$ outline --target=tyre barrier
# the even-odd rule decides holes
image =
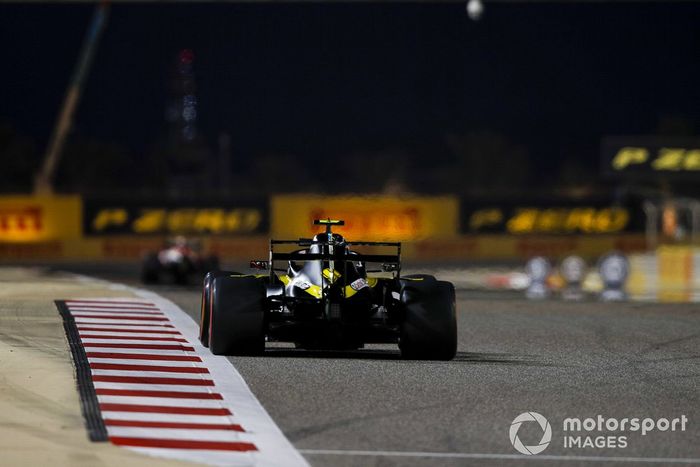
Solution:
[[[589,267],[583,259],[577,256],[570,256],[563,259],[556,267],[550,266],[547,276],[542,278],[542,271],[547,269],[547,265],[553,264],[545,257],[535,257],[529,260],[525,267],[525,272],[528,277],[528,285],[525,289],[525,296],[529,299],[560,298],[564,300],[579,300],[596,298],[603,301],[633,300],[638,301],[673,302],[685,303],[692,302],[700,302],[700,249],[684,246],[661,246],[654,253],[626,255],[614,250],[600,257],[594,267]]]

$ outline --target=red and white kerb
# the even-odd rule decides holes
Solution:
[[[294,449],[256,399],[228,359],[214,356],[199,344],[195,322],[175,305],[151,293],[149,300],[105,299],[75,299],[58,302],[70,342],[72,325],[78,341],[71,343],[86,420],[90,424],[86,410],[99,414],[93,421],[111,443],[153,455],[219,465],[308,465],[299,453]],[[80,359],[85,359],[90,372],[83,372],[90,381],[81,382]],[[90,402],[98,407],[89,408]]]

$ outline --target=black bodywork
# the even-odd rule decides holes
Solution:
[[[290,240],[271,240],[269,262],[253,262],[253,266],[265,266],[270,268],[266,289],[267,327],[268,340],[291,341],[304,348],[327,347],[358,348],[364,343],[379,343],[398,342],[401,319],[398,304],[398,294],[401,288],[400,273],[400,243],[382,242],[359,242],[347,243],[341,236],[331,233],[329,223],[327,232],[310,239]],[[352,250],[353,246],[392,248],[394,254],[362,254]],[[275,251],[280,245],[294,245],[306,248],[286,253]],[[373,276],[372,272],[391,273],[390,277]],[[284,269],[277,269],[277,263],[283,261],[288,264]]]
[[[287,240],[271,240],[268,260],[250,261],[253,268],[269,270],[269,273],[256,275],[227,272],[208,273],[204,280],[199,340],[216,354],[259,355],[264,351],[266,342],[274,341],[291,342],[304,349],[358,349],[369,343],[398,343],[404,358],[449,360],[455,356],[457,345],[457,329],[454,285],[427,275],[401,276],[401,244],[392,242],[348,242],[341,236],[331,231],[332,225],[343,225],[342,221],[329,220],[314,221],[327,229],[311,239]],[[358,252],[354,247],[390,251],[386,254]]]

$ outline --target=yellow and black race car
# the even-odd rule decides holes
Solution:
[[[403,358],[449,360],[456,356],[457,332],[454,285],[427,275],[401,276],[401,243],[377,242],[350,242],[330,229],[335,225],[344,225],[343,220],[314,220],[315,225],[324,225],[326,230],[310,239],[288,240],[271,240],[268,260],[251,262],[251,268],[270,270],[267,274],[249,275],[222,271],[209,273],[204,279],[199,340],[215,354],[234,355],[254,355],[263,353],[266,341],[294,342],[299,349],[359,349],[366,343],[398,343]],[[375,249],[392,249],[392,254],[366,254],[355,251],[352,247],[367,247]],[[291,246],[295,247],[294,251],[282,252],[278,251]],[[286,263],[284,268],[277,268],[275,264],[282,261]],[[379,265],[377,270],[367,269],[370,264]]]

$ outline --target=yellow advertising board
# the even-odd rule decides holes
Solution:
[[[81,224],[82,206],[80,196],[48,196],[44,197],[22,196],[2,196],[0,200],[0,243],[37,243],[78,238],[82,235]]]
[[[289,238],[310,237],[324,229],[313,225],[313,219],[344,219],[346,225],[335,230],[351,239],[377,241],[381,240],[408,241],[431,238],[436,239],[451,238],[457,236],[459,223],[459,210],[457,198],[452,196],[418,197],[420,196],[402,197],[382,195],[360,196],[277,195],[271,199],[271,233],[274,238]]]
[[[659,286],[658,297],[661,301],[685,301],[689,299],[691,294],[691,288],[695,272],[693,266],[693,249],[685,246],[662,246],[657,249],[658,273]]]

